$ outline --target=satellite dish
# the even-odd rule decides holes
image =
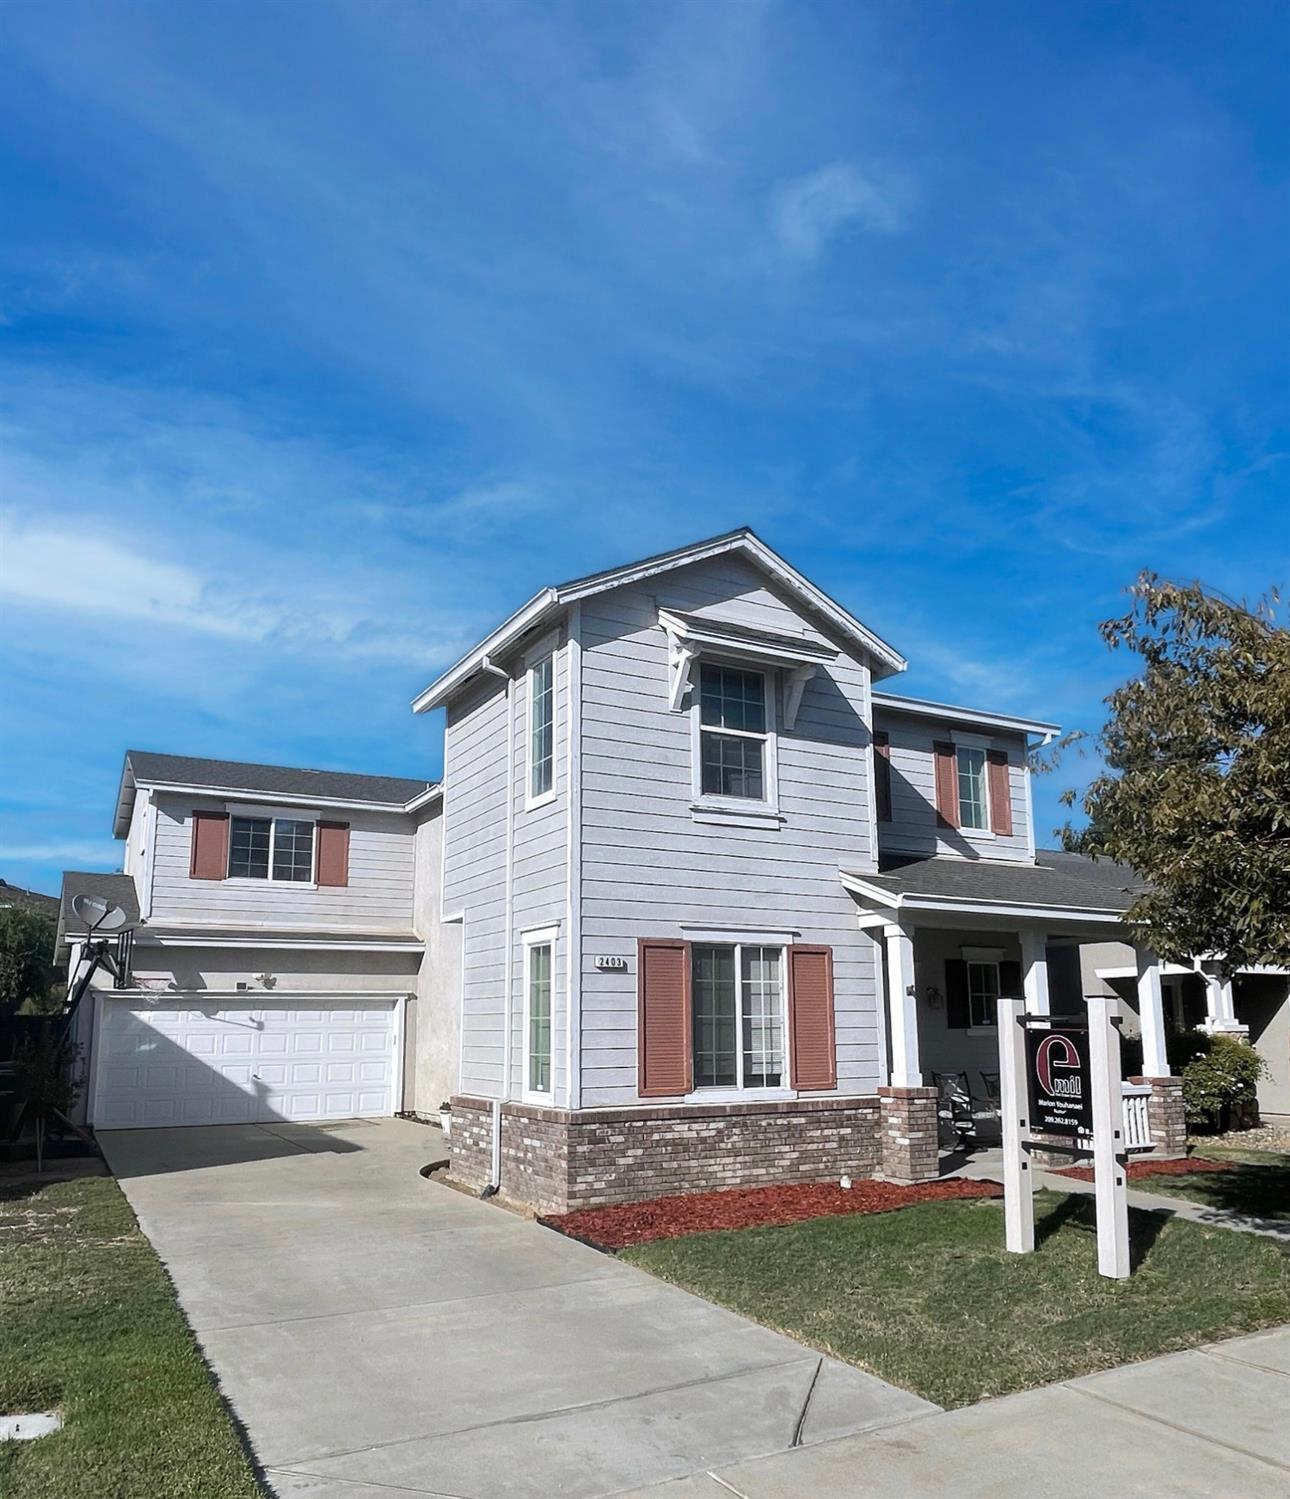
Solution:
[[[92,932],[116,932],[125,928],[129,923],[126,911],[100,897],[85,895],[72,896],[71,906],[74,913]]]

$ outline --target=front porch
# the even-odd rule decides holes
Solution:
[[[883,984],[889,1070],[888,1086],[880,1090],[883,1113],[883,1170],[895,1180],[927,1180],[960,1165],[964,1151],[986,1150],[999,1141],[999,1046],[997,1011],[999,998],[1023,998],[1028,1015],[1079,1014],[1084,1010],[1080,954],[1082,946],[1130,940],[1121,916],[1133,894],[1063,864],[1070,856],[1040,855],[1052,862],[1004,868],[928,859],[877,875],[842,875],[860,907],[859,924],[873,934]],[[1170,1068],[1162,966],[1153,953],[1138,947],[1134,952],[1133,987],[1142,1045],[1141,1071],[1126,1072],[1126,1137],[1157,1156],[1177,1156],[1186,1150],[1180,1081]]]

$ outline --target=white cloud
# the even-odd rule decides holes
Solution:
[[[853,163],[837,162],[781,185],[775,194],[772,209],[775,231],[782,250],[802,260],[814,259],[833,235],[852,222],[871,232],[886,234],[899,232],[906,223],[910,194],[907,182],[893,179],[881,184],[861,172]]]
[[[51,840],[46,842],[18,845],[0,845],[0,858],[9,863],[33,863],[60,862],[68,866],[81,865],[118,870],[121,864],[121,845],[113,840],[105,839],[101,841],[81,840]]]
[[[53,527],[11,518],[0,520],[0,597],[32,606],[180,626],[215,635],[238,638],[262,639],[272,625],[272,616],[263,611],[247,613],[216,606],[205,583],[192,568],[142,555],[136,548],[78,526]]]

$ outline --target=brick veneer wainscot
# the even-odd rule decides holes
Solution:
[[[502,1107],[501,1194],[505,1199],[548,1213],[726,1188],[877,1175],[880,1164],[879,1100],[876,1096],[632,1109],[568,1111],[508,1103]],[[492,1103],[465,1096],[452,1098],[451,1177],[466,1187],[478,1191],[487,1184],[491,1170]]]

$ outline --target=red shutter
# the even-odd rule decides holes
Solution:
[[[640,939],[638,946],[638,1094],[643,1097],[684,1095],[692,1090],[690,944],[684,941],[663,939]]]
[[[192,832],[190,866],[190,877],[194,879],[221,880],[227,877],[229,818],[227,812],[195,811],[191,814]]]
[[[959,813],[957,775],[957,759],[955,747],[952,743],[936,742],[933,746],[935,769],[935,790],[938,821],[941,825],[955,828],[959,827]]]
[[[892,793],[889,735],[883,731],[875,731],[873,735],[875,758],[875,792],[877,819],[881,822],[890,822],[892,818]]]
[[[990,750],[987,756],[991,829],[996,835],[1010,836],[1013,831],[1009,769],[1007,752],[1002,750]]]
[[[319,821],[316,826],[317,847],[316,852],[316,881],[319,886],[348,886],[349,825],[344,823]]]
[[[791,1086],[800,1090],[836,1087],[836,1071],[832,947],[795,944],[788,948],[788,979]]]

